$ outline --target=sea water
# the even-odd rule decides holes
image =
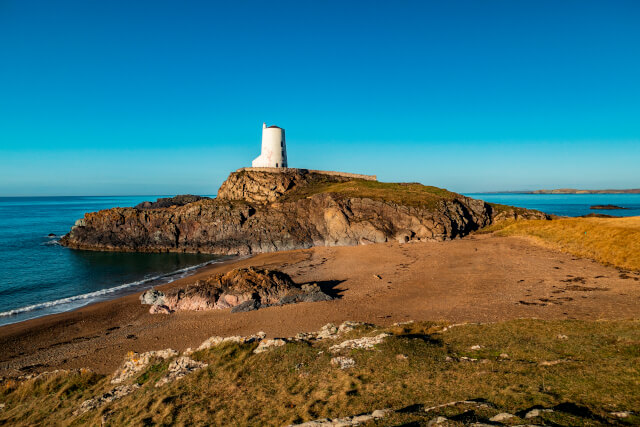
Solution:
[[[222,259],[211,255],[162,253],[163,254],[100,252],[74,250],[61,246],[58,241],[85,213],[115,207],[133,206],[145,200],[156,200],[159,196],[128,196],[119,197],[0,197],[0,325],[74,309],[93,302],[113,298],[148,288],[184,276],[196,268]]]
[[[509,193],[467,193],[466,196],[489,202],[537,210],[550,214],[573,217],[596,213],[618,216],[640,216],[640,194],[531,194]],[[594,205],[607,205],[609,204],[627,208],[622,210],[591,210],[590,207]]]
[[[129,196],[125,197],[26,197],[0,198],[0,325],[16,322],[44,315],[71,310],[93,302],[108,299],[143,290],[188,274],[196,268],[211,262],[218,262],[221,258],[202,254],[156,254],[80,251],[60,246],[59,239],[86,213],[108,208],[133,206],[145,200],[154,200],[161,196]],[[539,210],[547,213],[566,216],[578,216],[594,212],[620,216],[640,216],[640,194],[553,195],[521,194],[477,194],[468,194],[468,196],[491,202]],[[596,204],[612,204],[629,208],[624,210],[591,211],[589,207]]]

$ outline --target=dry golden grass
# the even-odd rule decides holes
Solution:
[[[528,236],[548,247],[560,250],[578,256],[592,259],[605,264],[627,269],[640,270],[640,217],[626,217],[622,218],[574,218],[560,219],[549,221],[541,220],[518,221],[506,225],[496,232],[500,235]]]
[[[153,365],[131,381],[142,386],[130,395],[82,415],[73,414],[81,402],[111,389],[110,378],[87,373],[60,373],[15,384],[0,392],[0,402],[7,405],[0,413],[0,425],[149,425],[284,425],[326,417],[337,417],[370,412],[382,408],[404,409],[384,420],[382,425],[425,425],[437,415],[458,419],[454,425],[485,421],[500,411],[521,414],[514,422],[524,424],[523,414],[536,405],[557,410],[536,420],[536,424],[559,425],[598,425],[619,422],[610,412],[634,410],[640,406],[640,330],[638,321],[610,321],[606,322],[516,320],[494,324],[463,325],[445,330],[439,323],[417,323],[386,329],[393,334],[374,350],[351,350],[343,354],[355,360],[356,366],[342,371],[332,365],[329,346],[346,339],[377,334],[383,329],[367,327],[354,331],[339,339],[312,343],[296,342],[259,355],[253,353],[256,344],[231,344],[197,352],[191,357],[208,363],[208,367],[160,388],[154,385],[167,371],[168,361]],[[481,399],[489,404],[484,409],[456,407],[425,413],[422,407],[469,399]],[[632,424],[640,421],[634,412],[624,423]]]

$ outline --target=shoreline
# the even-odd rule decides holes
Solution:
[[[90,300],[85,303],[68,308],[61,311],[47,312],[35,316],[0,324],[0,328],[6,326],[41,318],[75,311],[91,305],[109,301],[125,297],[132,294],[138,294],[149,289],[169,284],[181,279],[194,275],[210,266],[238,260],[246,258],[251,256],[229,256],[225,257],[221,256],[219,259],[215,259],[199,264],[179,269],[172,272],[161,274],[151,277],[102,289],[84,294],[74,295],[59,299],[11,309],[0,313],[0,322],[3,320],[40,310],[45,310],[50,307],[54,307],[59,305],[72,304],[77,301]],[[165,283],[163,279],[170,279]],[[112,297],[108,297],[111,293]]]
[[[14,376],[51,370],[88,368],[100,373],[110,373],[121,363],[126,353],[172,348],[180,351],[196,347],[211,336],[250,335],[262,330],[270,337],[292,336],[299,332],[317,330],[327,323],[339,323],[349,320],[387,325],[401,321],[492,322],[522,318],[559,319],[637,319],[640,306],[639,272],[622,279],[618,269],[541,247],[524,238],[476,235],[468,238],[451,241],[401,244],[387,243],[346,247],[320,247],[262,254],[207,266],[191,275],[157,287],[163,290],[192,283],[203,276],[249,266],[280,270],[290,275],[296,283],[320,283],[338,297],[332,301],[296,304],[231,314],[229,310],[218,310],[150,315],[148,306],[141,305],[137,293],[88,305],[73,311],[46,316],[0,327],[0,376]]]

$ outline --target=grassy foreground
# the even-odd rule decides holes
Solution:
[[[208,367],[162,387],[155,387],[155,382],[166,373],[168,361],[152,364],[129,382],[142,385],[138,390],[101,408],[79,415],[73,415],[81,402],[111,389],[110,378],[88,372],[56,373],[21,382],[3,380],[0,390],[0,424],[21,425],[174,425],[281,425],[328,417],[340,417],[392,407],[395,411],[383,419],[372,422],[382,426],[409,423],[424,425],[438,416],[445,416],[452,425],[486,420],[502,411],[514,414],[505,424],[599,425],[606,424],[630,425],[640,422],[636,412],[621,418],[613,412],[637,410],[640,406],[640,321],[558,321],[518,320],[493,324],[456,326],[444,329],[442,324],[416,323],[387,329],[364,326],[338,338],[312,342],[293,342],[261,354],[253,354],[256,344],[227,344],[194,353],[192,358],[209,363]],[[342,370],[331,364],[330,346],[351,338],[374,335],[386,330],[393,334],[372,350],[347,350],[341,354],[355,359],[355,366]],[[449,402],[472,399],[476,402],[442,407],[426,412],[425,408]],[[533,408],[549,408],[554,410],[525,420],[525,414]]]
[[[624,217],[622,218],[568,218],[549,221],[539,220],[520,221],[506,225],[499,225],[498,235],[508,235],[529,236],[549,247],[579,256],[589,258],[605,264],[627,269],[640,270],[640,217]]]

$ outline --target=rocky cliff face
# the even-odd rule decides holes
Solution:
[[[155,252],[199,252],[217,254],[247,254],[304,248],[320,245],[354,245],[390,241],[440,241],[464,236],[499,219],[518,218],[548,218],[540,212],[502,207],[498,210],[492,205],[440,189],[413,184],[391,184],[359,181],[337,176],[325,176],[297,171],[277,173],[243,171],[232,174],[222,186],[216,199],[204,199],[182,205],[162,208],[116,208],[86,214],[62,240],[63,245],[80,249]]]

